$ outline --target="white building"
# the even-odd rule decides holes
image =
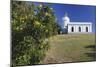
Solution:
[[[90,22],[70,22],[70,18],[66,15],[62,18],[63,20],[63,29],[64,31],[62,32],[71,33],[91,33],[92,31],[92,23]]]

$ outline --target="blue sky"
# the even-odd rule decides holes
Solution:
[[[93,26],[93,27],[92,31],[95,32],[96,32],[96,26],[95,28],[96,24],[96,7],[95,6],[83,5],[77,5],[67,4],[63,4],[51,3],[50,6],[51,7],[54,9],[55,15],[58,20],[58,23],[62,25],[63,21],[62,23],[62,18],[65,14],[66,12],[70,18],[70,21],[73,22],[92,22]],[[35,6],[36,5],[41,3],[35,2]]]

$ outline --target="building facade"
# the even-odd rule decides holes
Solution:
[[[63,18],[63,33],[92,33],[92,23],[90,22],[70,22],[70,19],[66,14]]]

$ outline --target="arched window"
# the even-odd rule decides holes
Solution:
[[[81,32],[81,27],[79,27],[79,32]]]
[[[88,27],[86,27],[86,32],[88,32]]]
[[[74,32],[74,27],[73,28],[72,26],[71,31]]]

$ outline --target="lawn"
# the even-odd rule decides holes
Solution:
[[[73,62],[88,61],[95,61],[96,57],[96,52],[95,45],[96,47],[95,40],[95,34],[62,34],[64,35],[59,35],[52,37],[49,39],[49,43],[51,48],[48,50],[45,58],[42,62],[42,64],[46,64],[57,63]]]

